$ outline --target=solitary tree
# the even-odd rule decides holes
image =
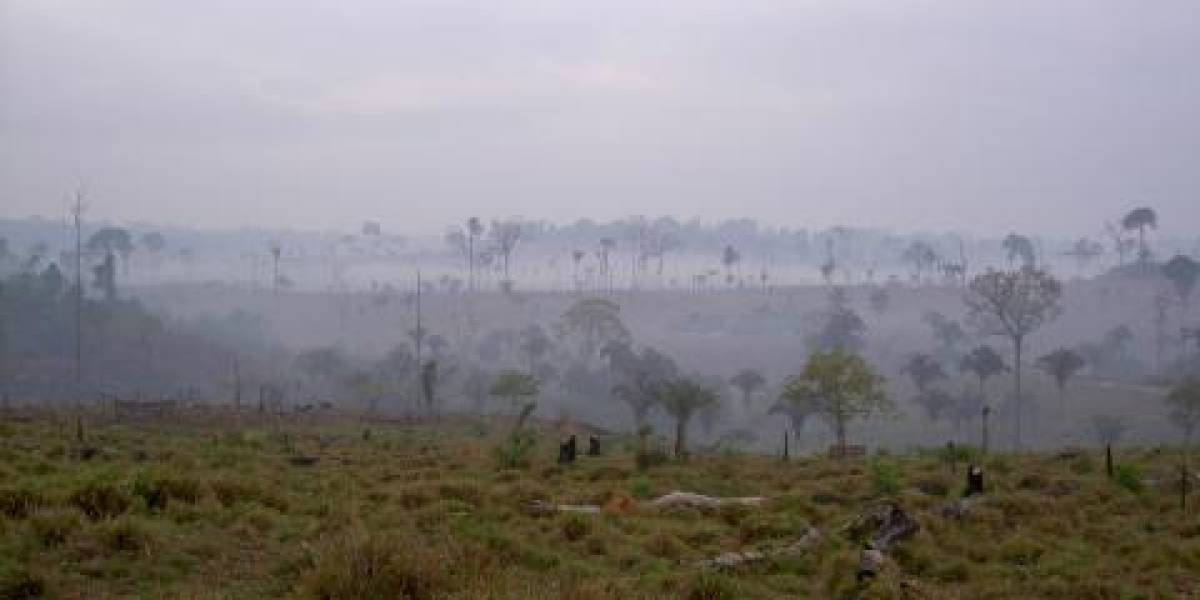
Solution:
[[[687,455],[686,443],[687,425],[696,412],[709,405],[719,402],[719,396],[717,392],[694,379],[685,377],[665,381],[658,387],[658,402],[665,412],[674,418],[676,423],[675,456],[680,459]]]
[[[726,245],[723,250],[721,260],[726,272],[726,284],[731,286],[734,280],[734,268],[741,262],[741,255],[738,250],[731,245]]]
[[[968,310],[968,319],[982,334],[1008,337],[1013,346],[1014,357],[1013,366],[1016,409],[1014,443],[1019,448],[1021,444],[1021,420],[1022,412],[1021,363],[1024,344],[1027,337],[1060,313],[1061,284],[1045,271],[1029,267],[1013,271],[999,271],[990,269],[974,278],[964,299]]]
[[[902,261],[911,265],[914,270],[914,280],[920,281],[924,272],[932,269],[937,260],[937,252],[927,243],[921,240],[917,240],[910,243],[901,256]]]
[[[505,280],[511,282],[509,271],[511,257],[522,235],[522,227],[520,221],[515,220],[507,221],[493,221],[490,232],[491,240],[496,252],[501,256],[503,263],[503,271]]]
[[[758,390],[764,388],[766,381],[762,374],[755,370],[751,369],[743,369],[730,379],[730,383],[741,392],[744,406],[749,407],[752,395]]]
[[[609,341],[628,341],[631,336],[620,318],[620,306],[615,302],[601,298],[588,298],[576,301],[562,316],[562,325],[565,331],[578,335],[581,342],[581,353],[588,357],[592,356],[600,346]]]
[[[1200,279],[1200,264],[1186,255],[1176,255],[1165,264],[1162,269],[1164,275],[1173,285],[1179,297],[1184,314],[1187,314],[1191,295],[1197,283]]]
[[[87,244],[87,249],[91,252],[99,253],[104,255],[113,254],[119,255],[127,273],[129,258],[134,249],[133,238],[127,229],[116,227],[104,227],[93,233],[89,238]]]
[[[1200,424],[1200,379],[1191,377],[1176,385],[1165,398],[1170,410],[1169,418],[1185,435],[1185,446],[1190,446],[1192,435]]]
[[[1037,359],[1037,365],[1054,378],[1058,392],[1060,403],[1060,408],[1065,418],[1065,392],[1066,386],[1070,379],[1087,364],[1084,358],[1077,351],[1067,348],[1060,348]]]
[[[1015,260],[1020,259],[1021,266],[1027,268],[1033,268],[1036,263],[1036,253],[1032,242],[1028,237],[1015,233],[1011,233],[1003,239],[1002,245],[1006,253],[1010,268],[1012,267]]]
[[[1092,430],[1096,440],[1100,445],[1105,447],[1116,445],[1124,434],[1129,428],[1129,422],[1125,417],[1113,415],[1096,415],[1091,419]]]
[[[940,363],[931,356],[923,353],[913,354],[902,369],[903,373],[909,376],[919,393],[925,393],[933,382],[946,378],[946,374]]]
[[[657,404],[660,386],[665,382],[676,378],[679,369],[670,357],[651,348],[643,348],[639,356],[630,348],[628,342],[615,341],[607,343],[601,351],[601,356],[607,359],[611,370],[622,380],[612,388],[612,393],[629,407],[632,413],[635,430],[640,430],[645,424],[650,411]]]
[[[1127,231],[1132,231],[1136,230],[1138,234],[1139,262],[1145,263],[1149,260],[1150,254],[1145,238],[1145,233],[1147,228],[1155,229],[1157,225],[1157,215],[1153,209],[1146,207],[1140,207],[1132,210],[1122,219],[1122,227]]]
[[[540,391],[540,382],[536,377],[526,372],[511,369],[500,372],[497,376],[490,390],[490,395],[508,399],[515,409],[519,406],[521,400],[535,397]]]
[[[841,453],[845,455],[847,440],[847,426],[853,419],[866,417],[876,412],[891,410],[893,405],[883,392],[883,378],[875,374],[860,356],[837,349],[830,352],[818,352],[811,355],[802,372],[788,381],[781,395],[781,400],[794,405],[797,409],[823,417],[834,430]]]

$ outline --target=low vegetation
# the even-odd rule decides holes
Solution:
[[[91,425],[86,436],[93,453],[80,453],[72,430],[43,417],[0,426],[0,598],[60,597],[233,598],[840,598],[853,593],[862,532],[852,526],[862,512],[895,500],[921,524],[918,534],[895,547],[863,598],[1176,598],[1200,589],[1200,512],[1179,509],[1179,453],[1167,448],[1117,450],[1117,476],[1107,478],[1099,451],[981,456],[970,447],[843,460],[795,456],[788,460],[727,452],[637,464],[638,438],[605,438],[602,456],[580,456],[573,466],[556,464],[556,443],[561,432],[537,422],[448,420],[407,426],[330,422],[320,425],[261,423],[220,430],[182,425]],[[812,526],[823,534],[813,547],[724,570],[700,564],[722,553],[769,548],[795,541]],[[711,510],[682,506],[650,511],[648,500],[678,490],[720,497],[763,496],[762,506],[730,504]],[[963,493],[967,459],[982,462],[988,491],[962,518],[944,516],[943,508]],[[602,507],[598,513],[531,514],[526,508],[533,502]],[[513,431],[522,431],[528,450],[521,461],[496,461],[496,448],[512,443]]]

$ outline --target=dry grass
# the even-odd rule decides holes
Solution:
[[[923,530],[896,550],[865,598],[1177,598],[1200,591],[1200,512],[1181,513],[1171,476],[1180,456],[1172,451],[1123,451],[1121,480],[1109,481],[1093,459],[1033,455],[992,457],[986,464],[991,492],[961,521],[941,517],[940,507],[961,493],[962,477],[931,453],[842,463],[805,458],[784,464],[766,457],[721,455],[637,470],[633,450],[610,442],[607,455],[559,468],[548,435],[525,470],[498,470],[489,450],[499,437],[479,437],[470,426],[375,428],[368,440],[352,425],[294,428],[287,433],[99,428],[88,434],[100,453],[81,461],[58,429],[37,422],[5,425],[0,442],[4,479],[0,489],[0,598],[48,596],[71,598],[141,597],[474,598],[837,598],[853,591],[858,541],[840,530],[867,506],[893,498],[917,516]],[[603,504],[616,497],[642,499],[677,489],[722,496],[763,495],[771,499],[765,507],[533,517],[522,509],[532,499],[568,504]],[[783,556],[727,572],[704,570],[696,562],[726,551],[771,547],[795,539],[811,524],[826,533],[821,543],[803,556]],[[290,464],[293,452],[320,458],[313,467]]]

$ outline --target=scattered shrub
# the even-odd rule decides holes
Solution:
[[[727,576],[717,573],[702,571],[693,578],[687,587],[684,596],[685,600],[732,600],[740,597],[736,583]]]
[[[629,487],[630,493],[634,498],[641,499],[646,499],[651,497],[652,491],[652,486],[649,480],[640,477],[635,479],[631,482]]]
[[[99,531],[99,538],[104,547],[112,552],[135,554],[143,554],[149,546],[152,538],[151,534],[141,522],[129,517],[122,517],[101,525]]]
[[[111,482],[100,481],[96,480],[88,483],[74,491],[69,498],[69,503],[78,509],[90,519],[95,520],[114,518],[124,513],[130,505],[130,499],[126,492]]]
[[[341,598],[387,598],[421,600],[437,597],[448,589],[450,582],[446,570],[449,562],[437,546],[356,529],[327,541],[312,553],[311,566],[301,577],[299,593],[303,597],[322,599]]]
[[[261,494],[260,489],[256,486],[237,479],[229,478],[220,478],[209,481],[209,487],[220,504],[228,508],[240,502],[249,502],[257,500]]]
[[[568,514],[562,519],[561,528],[564,538],[569,541],[573,542],[584,538],[592,531],[592,520],[585,515],[575,514]]]
[[[0,598],[7,600],[21,600],[41,598],[46,595],[47,588],[45,580],[41,577],[23,568],[5,568],[7,565],[0,565]]]
[[[899,493],[903,485],[903,472],[901,467],[897,464],[880,459],[873,459],[870,464],[870,473],[872,485],[875,494],[879,496],[892,496]]]
[[[30,490],[17,488],[0,489],[0,515],[14,519],[23,519],[33,512],[42,502],[41,497]]]
[[[1144,487],[1141,470],[1134,465],[1122,464],[1115,467],[1114,477],[1117,484],[1124,489],[1135,494],[1143,491]]]
[[[70,535],[80,527],[79,513],[72,509],[64,509],[48,510],[44,509],[33,514],[29,520],[34,534],[40,543],[47,547],[60,545],[66,541]]]

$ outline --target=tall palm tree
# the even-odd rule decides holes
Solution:
[[[1147,227],[1154,229],[1157,225],[1157,217],[1156,213],[1153,209],[1146,207],[1140,207],[1132,210],[1126,214],[1122,221],[1122,226],[1125,230],[1130,231],[1136,230],[1138,234],[1139,256],[1139,262],[1146,263],[1149,258],[1149,251],[1146,244],[1145,237],[1145,232]]]

